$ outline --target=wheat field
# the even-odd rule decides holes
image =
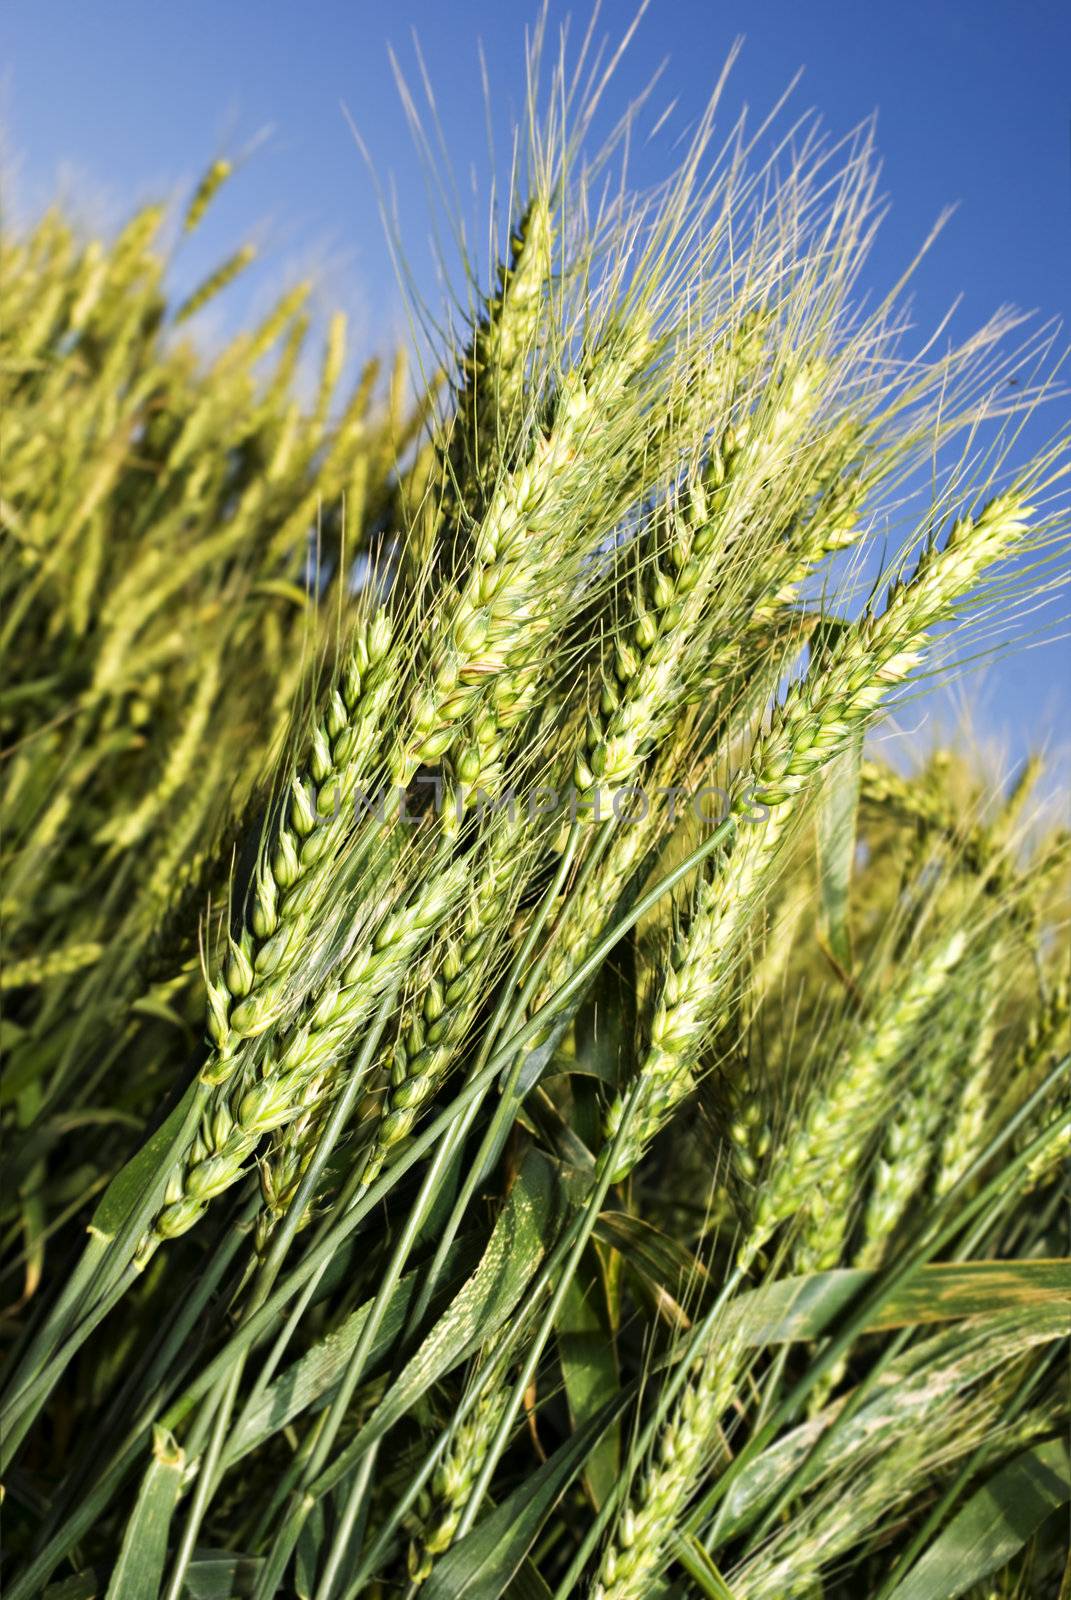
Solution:
[[[8,1600],[269,1600],[700,1600],[1067,1599],[1069,996],[1067,952],[1071,835],[1052,821],[1041,760],[994,772],[970,745],[876,738],[936,678],[1028,629],[1068,580],[1071,444],[1053,333],[1004,312],[961,343],[908,337],[904,280],[878,302],[859,289],[882,205],[870,130],[836,141],[806,119],[768,149],[710,105],[653,191],[630,181],[631,107],[603,145],[592,137],[605,80],[534,54],[497,272],[459,295],[432,348],[353,368],[344,316],[316,320],[307,283],[211,350],[186,329],[253,261],[240,246],[184,301],[168,288],[175,255],[236,178],[220,158],[180,209],[150,205],[100,239],[54,208],[0,242],[3,1045],[3,1573]],[[1048,418],[1052,444],[1024,455],[1022,424]]]

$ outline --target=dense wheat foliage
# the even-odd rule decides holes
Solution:
[[[858,290],[880,205],[868,133],[835,145],[808,121],[757,142],[704,116],[654,193],[628,182],[635,107],[602,149],[589,148],[603,67],[538,67],[498,265],[418,368],[366,366],[348,393],[345,319],[316,332],[305,285],[209,357],[183,326],[251,261],[241,249],[176,306],[168,266],[230,175],[217,161],[180,216],[146,208],[112,239],[90,239],[57,210],[4,235],[0,267],[3,907],[4,1582],[9,1600],[230,1600],[230,1596],[457,1600],[942,1600],[1065,1595],[1070,1267],[1066,1254],[1069,836],[1048,821],[1038,763],[999,774],[966,751],[875,744],[871,730],[932,671],[1022,631],[1068,570],[1068,452],[1050,342],[1003,316],[960,344],[908,332],[900,284],[880,303]],[[1019,448],[1019,421],[1045,404],[1056,442],[1034,460]]]

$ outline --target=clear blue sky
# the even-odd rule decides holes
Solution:
[[[422,179],[388,63],[389,43],[413,67],[412,31],[419,35],[459,181],[485,195],[489,165],[477,45],[484,45],[499,136],[522,101],[524,31],[534,9],[516,0],[390,0],[177,0],[7,0],[0,22],[0,114],[19,210],[32,210],[62,176],[91,219],[118,220],[135,200],[191,182],[215,154],[236,154],[270,128],[212,218],[204,246],[217,256],[252,229],[267,247],[273,278],[326,262],[324,299],[350,309],[365,344],[382,343],[402,327],[401,303],[375,211],[374,185],[339,108],[346,104],[381,175],[393,175],[407,222],[407,248],[420,288],[435,294]],[[963,333],[1009,301],[1071,327],[1071,7],[1066,0],[691,0],[653,0],[618,76],[613,105],[623,106],[665,57],[661,100],[678,99],[675,129],[701,108],[736,35],[746,40],[726,98],[730,113],[745,102],[762,114],[803,66],[792,106],[818,108],[831,132],[843,133],[875,109],[890,211],[868,275],[875,290],[888,286],[947,203],[959,210],[915,281],[917,320],[931,325],[961,291],[964,307],[954,326]],[[998,663],[975,690],[990,726],[1019,754],[1032,737],[1067,739],[1071,644],[1063,640]],[[638,152],[638,177],[656,179],[670,161],[669,135]],[[631,0],[607,0],[601,25],[616,38],[635,13]],[[1065,399],[1051,405],[1034,442],[1069,420]],[[552,4],[551,17],[587,22],[587,3]],[[255,278],[246,295],[267,292]]]

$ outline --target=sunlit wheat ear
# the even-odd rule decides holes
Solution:
[[[398,983],[436,926],[448,914],[465,880],[464,863],[440,860],[440,870],[415,873],[413,854],[387,839],[373,871],[362,874],[365,918],[352,931],[340,950],[332,950],[331,923],[320,904],[322,947],[309,935],[302,952],[306,962],[305,985],[313,990],[301,1003],[296,987],[281,980],[286,1002],[287,1025],[268,1024],[261,1038],[250,1042],[238,1058],[210,1059],[202,1081],[210,1088],[194,1138],[171,1174],[161,1209],[138,1249],[138,1262],[144,1265],[161,1240],[183,1233],[199,1219],[210,1202],[246,1174],[248,1161],[266,1137],[296,1121],[305,1125],[307,1140],[313,1138],[322,1118],[309,1115],[313,1096],[321,1092],[325,1108],[331,1104],[330,1090],[361,1026],[369,1020],[382,993]],[[270,1157],[261,1173],[266,1202],[276,1217],[292,1192],[291,1173],[284,1172],[277,1185]],[[316,1147],[307,1143],[296,1159],[298,1180]],[[344,815],[332,813],[332,826],[344,827]],[[262,1244],[269,1230],[259,1226]]]
[[[699,1062],[706,1042],[723,1018],[737,961],[739,932],[774,861],[773,848],[764,853],[742,850],[720,871],[720,863],[701,881],[692,906],[687,933],[678,940],[659,989],[649,1027],[649,1040],[639,1073],[640,1098],[634,1110],[624,1093],[611,1104],[605,1122],[606,1141],[614,1140],[628,1106],[628,1122],[615,1171],[615,1182],[622,1178],[638,1163],[643,1151],[693,1085],[693,1071]]]
[[[987,563],[1007,552],[1026,532],[1017,500],[993,501],[975,523],[956,523],[943,550],[931,547],[924,553],[912,580],[892,584],[883,613],[868,612],[790,691],[775,712],[770,729],[758,738],[745,768],[733,782],[730,815],[735,830],[724,855],[711,871],[707,914],[695,925],[705,955],[694,963],[695,979],[680,995],[672,978],[671,1010],[688,1019],[687,1033],[693,1035],[705,1009],[717,1005],[719,975],[706,952],[717,952],[723,962],[731,960],[741,910],[767,873],[795,800],[808,782],[874,714],[890,687],[914,672],[923,656],[926,628],[941,619],[959,596],[970,591]],[[641,1142],[650,1138],[687,1084],[687,1055],[655,1047],[640,1072],[641,1092],[633,1122]],[[744,822],[755,806],[771,811],[761,824]],[[619,1108],[610,1113],[610,1126],[616,1128]],[[768,1238],[767,1223],[757,1222],[758,1232]]]
[[[252,1065],[234,1075],[229,1073],[216,1084],[191,1147],[168,1182],[164,1203],[140,1252],[144,1260],[160,1240],[184,1233],[200,1218],[209,1203],[240,1179],[248,1159],[265,1136],[282,1127],[303,1110],[305,1087],[350,1047],[359,1028],[370,1017],[383,990],[400,979],[419,954],[431,930],[444,918],[465,880],[464,863],[459,861],[432,875],[387,915],[367,943],[361,943],[294,1017],[282,1038],[274,1039]]]
[[[980,994],[966,1011],[972,1025],[970,1035],[962,1047],[963,1066],[953,1062],[949,1077],[953,1085],[952,1102],[941,1136],[934,1180],[935,1193],[946,1194],[960,1178],[982,1146],[986,1127],[991,1113],[997,1016],[1000,1000],[999,966],[1004,952],[1000,939],[995,942],[989,965],[982,973]]]
[[[699,700],[678,705],[675,727],[639,768],[648,805],[643,816],[623,827],[611,822],[617,799],[599,785],[600,815],[614,835],[595,875],[568,899],[551,950],[541,995],[545,999],[592,947],[599,934],[641,882],[658,850],[699,816],[695,805],[714,775],[712,757],[717,750],[724,719],[711,726]],[[687,1049],[663,1060],[662,1083],[663,1113],[668,1115],[691,1083],[690,1066],[721,1014],[736,965],[736,952],[729,947],[719,956],[720,967],[704,981],[705,998],[697,1005],[692,997],[693,1025]],[[789,627],[780,647],[762,648],[747,658],[748,674],[747,706],[739,712],[745,726],[764,713],[784,670],[784,662],[799,655],[795,627]],[[653,1136],[661,1119],[650,1116],[644,1137],[625,1141],[630,1160],[637,1160],[647,1138]],[[697,918],[697,936],[713,911],[704,901]],[[739,925],[749,912],[746,901],[740,901],[732,913]],[[727,702],[727,677],[721,677],[714,690]],[[611,1108],[608,1127],[615,1128],[618,1111]],[[636,1115],[644,1121],[642,1106]],[[682,945],[679,957],[687,959]]]
[[[472,1026],[481,1000],[501,961],[510,918],[531,860],[531,842],[508,810],[492,812],[491,820],[465,856],[444,873],[466,902],[459,922],[455,910],[456,895],[399,914],[411,924],[440,908],[439,920],[425,924],[431,941],[423,966],[427,974],[417,982],[413,1008],[390,1049],[389,1079],[383,1099],[368,1121],[369,1148],[361,1159],[363,1184],[374,1182],[391,1151],[408,1135],[430,1098],[437,1092]],[[339,994],[319,1057],[323,1066],[305,1094],[314,1093],[321,1116],[306,1116],[285,1127],[260,1164],[267,1215],[262,1231],[264,1239],[283,1210],[315,1151],[323,1115],[336,1098],[347,1071],[346,1041],[356,1036],[372,996],[383,987],[382,966],[371,965],[367,999],[361,1003],[357,986]]]
[[[998,1072],[994,1055],[996,1010],[1014,979],[1017,955],[1022,955],[1022,934],[1012,932],[1022,921],[1022,909],[1014,901],[1029,894],[1030,870],[1000,899],[1001,911],[996,927],[989,923],[987,887],[1000,863],[990,873],[982,873],[965,889],[961,870],[945,865],[945,898],[951,897],[964,930],[972,929],[973,953],[949,978],[926,1026],[916,1029],[894,1078],[895,1087],[882,1118],[877,1159],[869,1169],[858,1146],[855,1183],[824,1188],[820,1181],[815,1209],[805,1216],[793,1264],[802,1272],[837,1265],[856,1202],[862,1196],[858,1265],[875,1269],[892,1254],[898,1225],[907,1238],[930,1194],[946,1195],[981,1150],[988,1132],[993,1131],[991,1095]],[[812,1406],[820,1406],[846,1370],[841,1362],[812,1396]],[[999,830],[989,830],[994,849],[1000,845]]]
[[[844,1136],[834,1156],[832,1175],[817,1177],[813,1196],[802,1210],[791,1261],[797,1272],[825,1271],[849,1259],[866,1269],[876,1269],[891,1252],[901,1225],[910,1226],[911,1208],[927,1195],[941,1133],[947,1122],[958,1079],[988,1070],[992,1038],[990,1026],[999,953],[986,948],[990,934],[977,884],[965,893],[950,867],[943,885],[946,896],[956,895],[959,929],[966,937],[962,960],[943,972],[943,980],[926,1015],[906,995],[911,983],[893,983],[887,994],[862,1000],[876,1037],[875,1067],[879,1076],[868,1086],[860,1084],[860,1129],[866,1128],[865,1101],[882,1093],[881,1075],[885,1075],[885,1103],[874,1135]],[[916,971],[929,972],[928,951],[912,938],[900,955]],[[928,890],[919,885],[920,905],[942,880],[931,873]],[[850,1259],[845,1247],[858,1217],[858,1238]],[[836,1101],[839,1066],[834,1064],[828,1095]],[[879,1018],[896,1016],[892,1026],[884,1031]],[[827,1381],[833,1387],[842,1373],[839,1368]],[[873,1141],[876,1145],[872,1164],[866,1157]],[[824,1386],[811,1405],[823,1403]],[[904,1029],[897,1046],[897,1028]]]
[[[710,456],[688,487],[652,516],[633,582],[628,587],[629,608],[607,650],[599,699],[590,716],[584,747],[576,761],[575,782],[581,795],[589,795],[598,784],[612,789],[629,784],[637,775],[640,761],[672,724],[688,668],[687,653],[697,631],[731,533],[733,467],[747,452],[731,423],[725,427]],[[711,420],[733,417],[739,390],[745,385],[758,358],[752,350],[747,326],[726,336],[724,352],[715,360],[722,386]]]
[[[554,929],[538,998],[544,1004],[584,958],[650,867],[652,858],[680,820],[675,811],[652,801],[641,818],[625,827],[614,826],[612,803],[604,794],[600,809],[601,820],[614,833],[595,873],[565,898],[560,920]],[[685,710],[679,717],[676,727],[645,768],[644,777],[649,796],[659,797],[675,786],[687,794],[693,781],[698,787],[704,767],[702,746],[697,741],[694,717]],[[572,725],[563,776],[567,779],[582,732]],[[553,1024],[531,1044],[532,1051],[543,1049],[555,1028]],[[577,806],[578,818],[585,815]]]
[[[389,1075],[381,1102],[368,1118],[365,1131],[371,1143],[362,1159],[362,1182],[373,1182],[391,1151],[407,1137],[466,1044],[482,1003],[498,976],[510,945],[510,925],[518,900],[540,858],[541,833],[530,813],[525,786],[538,786],[542,758],[537,744],[517,770],[525,778],[518,798],[511,789],[504,799],[490,799],[479,789],[474,803],[461,791],[441,788],[438,828],[447,844],[458,834],[460,857],[448,870],[459,874],[461,909],[447,903],[440,924],[428,928],[430,943],[404,1022],[389,1049]],[[314,1152],[320,1125],[346,1077],[346,1051],[336,1048],[314,1088],[319,1115],[308,1114],[284,1130],[260,1165],[269,1216],[277,1217]],[[465,810],[476,823],[475,835],[461,831]],[[356,1024],[361,1017],[350,1007],[344,1014]]]
[[[207,1030],[216,1055],[202,1073],[210,1081],[223,1081],[241,1040],[261,1033],[279,1019],[292,992],[288,973],[299,956],[310,913],[333,877],[335,851],[351,823],[356,792],[375,770],[375,757],[382,735],[381,722],[396,686],[396,667],[391,656],[391,623],[382,610],[361,629],[349,648],[348,659],[327,700],[326,709],[313,729],[302,766],[293,776],[274,833],[262,851],[248,916],[221,969],[210,980]]]
[[[548,430],[539,432],[527,461],[500,480],[471,538],[471,555],[456,592],[448,592],[421,620],[418,684],[405,711],[388,767],[394,784],[405,786],[421,763],[439,761],[450,752],[481,707],[490,710],[492,722],[486,741],[473,749],[470,771],[496,756],[495,735],[500,727],[514,726],[528,713],[545,655],[563,624],[583,558],[591,554],[603,533],[597,504],[589,506],[590,523],[566,512],[588,476],[607,461],[606,418],[621,406],[627,381],[645,364],[650,334],[640,322],[563,377]]]
[[[174,314],[176,323],[184,322],[193,316],[224,291],[255,259],[256,251],[252,245],[245,245],[237,250],[194,290]]]
[[[490,823],[485,841],[480,841],[469,880],[469,900],[459,929],[449,929],[432,950],[433,973],[410,1028],[395,1043],[391,1060],[390,1081],[362,1173],[363,1184],[374,1181],[393,1147],[407,1136],[428,1100],[436,1093],[475,1017],[483,987],[499,958],[496,943],[502,940],[526,876],[518,867],[524,860],[526,840],[518,838],[517,826],[504,811]]]
[[[861,1241],[855,1262],[864,1268],[875,1269],[890,1250],[895,1230],[907,1215],[912,1201],[924,1195],[927,1176],[933,1163],[934,1146],[944,1118],[951,1079],[961,1053],[967,1053],[974,1068],[981,1052],[990,1046],[984,1025],[971,1045],[971,1034],[952,1017],[945,1023],[940,1007],[933,1018],[938,1029],[932,1043],[919,1040],[915,1070],[908,1070],[898,1099],[885,1121],[881,1147],[871,1175],[869,1192],[860,1223]],[[842,1205],[845,1225],[850,1223],[851,1195],[834,1186],[817,1201],[818,1215],[807,1214],[794,1257],[800,1271],[827,1269],[836,1263],[847,1226],[841,1231],[829,1215]]]
[[[468,526],[477,519],[498,474],[507,465],[524,430],[528,368],[538,355],[538,340],[552,264],[556,225],[550,197],[537,191],[525,209],[510,240],[510,259],[499,266],[497,290],[488,300],[461,363],[461,379],[444,466],[444,503],[438,514],[445,538],[464,542],[465,528],[456,526],[460,516]]]
[[[712,776],[705,742],[710,736],[706,717],[695,705],[678,710],[676,728],[643,767],[645,806],[642,816],[621,827],[604,818],[613,835],[596,874],[568,901],[550,951],[542,994],[549,997],[595,942],[601,930],[638,887],[660,849],[698,817],[694,801]],[[704,975],[702,994],[690,993],[686,980],[679,985],[682,1004],[673,1019],[681,1025],[680,1035],[668,1049],[651,1049],[648,1088],[636,1110],[636,1123],[623,1140],[620,1167],[628,1171],[638,1160],[646,1143],[692,1085],[691,1072],[710,1032],[720,1019],[737,962],[736,953],[729,947],[716,970]],[[681,936],[672,959],[692,975],[709,943],[703,931],[712,913],[701,888],[695,897],[688,937]],[[756,670],[757,700],[765,703],[781,671],[765,663]],[[651,1029],[668,1039],[674,1028],[665,1015],[665,997],[656,1001]],[[611,1139],[617,1130],[623,1095],[610,1108],[605,1129]],[[549,1033],[533,1042],[533,1049],[544,1048]],[[652,971],[651,980],[657,990],[660,974]],[[689,950],[697,952],[694,966]]]

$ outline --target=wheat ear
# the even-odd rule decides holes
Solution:
[[[450,438],[446,472],[447,483],[457,485],[459,506],[465,506],[469,518],[483,503],[503,461],[508,461],[523,421],[526,368],[535,347],[554,246],[555,224],[547,195],[535,193],[520,218],[511,238],[509,260],[500,264],[496,291],[489,297],[461,363],[462,380],[456,403],[456,422]]]
[[[797,797],[808,782],[874,714],[891,686],[909,677],[922,659],[926,629],[948,614],[956,599],[974,586],[985,567],[1013,547],[1026,531],[1025,508],[1014,495],[991,500],[975,520],[964,518],[953,525],[943,549],[931,544],[923,551],[911,581],[895,580],[889,589],[883,613],[867,612],[786,696],[731,788],[729,815],[736,831],[716,867],[695,934],[706,954],[689,969],[701,975],[695,988],[683,994],[671,974],[667,1010],[680,1016],[683,1048],[677,1048],[671,1023],[667,1036],[668,1050],[658,1043],[642,1065],[634,1122],[640,1141],[650,1138],[687,1086],[696,1043],[720,1007],[742,910],[763,883]],[[769,818],[759,825],[743,822],[755,806],[769,808]],[[610,1111],[610,1126],[616,1126],[625,1104],[620,1096]],[[709,976],[709,956],[718,958],[713,981]]]
[[[991,1107],[993,1082],[993,1060],[999,992],[997,987],[999,964],[1006,950],[1002,940],[997,939],[982,984],[981,1000],[973,1010],[973,1034],[966,1056],[966,1066],[955,1089],[952,1107],[940,1143],[934,1180],[935,1193],[939,1196],[946,1194],[966,1171],[982,1142]]]
[[[419,1525],[412,1536],[407,1555],[408,1574],[413,1585],[422,1585],[431,1575],[437,1558],[446,1552],[454,1541],[466,1505],[506,1408],[510,1391],[502,1380],[482,1387],[475,1402],[456,1426],[418,1509]],[[493,1359],[495,1343],[494,1339],[484,1348],[478,1373]]]
[[[650,339],[646,319],[637,317],[563,377],[549,428],[540,432],[526,461],[499,480],[484,515],[469,539],[465,572],[421,624],[417,681],[387,763],[393,784],[404,788],[422,763],[440,762],[468,734],[465,768],[456,774],[463,783],[489,785],[501,759],[503,732],[517,728],[531,708],[549,648],[577,602],[574,593],[581,560],[607,530],[574,503],[594,463],[614,448],[607,420],[623,402],[627,384],[650,354]]]
[[[876,1269],[887,1255],[895,1230],[922,1189],[932,1165],[934,1147],[946,1110],[949,1080],[957,1059],[966,1046],[963,1027],[951,1019],[939,1033],[935,1027],[932,1044],[920,1040],[917,1067],[895,1102],[874,1168],[870,1191],[861,1221],[861,1243],[855,1262],[863,1268]],[[829,1220],[819,1229],[809,1214],[795,1259],[799,1271],[818,1270],[834,1265],[834,1251],[839,1255],[836,1225]],[[987,1056],[991,1038],[983,1026],[969,1050],[971,1072]],[[835,1212],[839,1206],[841,1219],[846,1223],[847,1193],[822,1194],[821,1209]]]
[[[589,1600],[646,1600],[666,1556],[667,1546],[699,1481],[709,1468],[712,1449],[718,1437],[720,1421],[735,1396],[743,1347],[739,1338],[722,1338],[719,1328],[692,1363],[687,1378],[655,1442],[650,1463],[640,1477],[638,1491],[626,1506],[603,1552]]]
[[[799,1114],[794,1132],[773,1153],[755,1205],[751,1225],[740,1252],[741,1265],[748,1267],[776,1228],[806,1206],[808,1210],[808,1260],[818,1267],[838,1258],[845,1233],[858,1162],[890,1092],[890,1077],[919,1027],[943,993],[949,974],[963,957],[966,939],[959,930],[929,947],[864,1028],[828,1080],[815,1085]]]
[[[307,1003],[284,1039],[274,1042],[258,1062],[215,1087],[182,1163],[169,1179],[162,1208],[140,1249],[143,1262],[159,1241],[185,1232],[201,1217],[210,1202],[241,1178],[245,1163],[265,1135],[284,1126],[303,1109],[305,1091],[348,1046],[383,994],[418,956],[428,936],[448,912],[465,882],[465,864],[459,860],[434,873],[389,913],[376,930]]]
[[[393,1147],[408,1135],[422,1108],[439,1087],[474,1018],[479,1003],[481,982],[496,954],[493,944],[524,881],[516,872],[516,829],[509,822],[508,813],[501,813],[502,821],[493,826],[479,860],[459,933],[444,940],[444,947],[433,955],[435,972],[423,994],[420,1006],[404,1038],[397,1039],[391,1063],[390,1080],[363,1169],[362,1182],[367,1185],[375,1179]]]
[[[208,985],[207,1032],[215,1052],[201,1074],[207,1082],[223,1082],[233,1069],[240,1041],[260,1035],[281,1017],[293,996],[290,972],[300,955],[311,909],[333,879],[337,843],[351,823],[347,806],[373,767],[382,732],[382,720],[395,688],[391,621],[382,609],[358,630],[344,667],[312,732],[304,768],[292,777],[288,794],[268,845],[263,849],[255,878],[253,898],[244,926],[229,942],[228,956]]]
[[[546,194],[535,193],[513,230],[509,259],[499,263],[496,290],[487,297],[459,363],[459,380],[445,437],[433,441],[434,463],[431,469],[440,493],[430,500],[408,538],[404,553],[412,587],[417,588],[433,563],[447,573],[463,560],[470,529],[481,519],[499,473],[513,465],[512,456],[523,434],[526,372],[537,338],[555,237],[554,216]]]
[[[588,795],[597,783],[612,789],[631,783],[642,759],[673,724],[686,676],[683,658],[701,621],[715,581],[724,576],[726,562],[748,528],[752,501],[790,457],[813,412],[819,392],[818,374],[812,364],[802,363],[769,416],[764,414],[725,431],[701,474],[694,475],[686,494],[674,500],[654,522],[652,542],[639,573],[630,622],[613,644],[612,668],[604,669],[600,700],[592,712],[584,751],[576,762],[575,782],[580,795]]]
[[[1061,1051],[1066,1051],[1071,1037],[1071,980],[1062,974],[1053,985],[1039,1013],[1032,1018],[1025,1037],[1013,1061],[1009,1074],[1013,1096],[1020,1101],[1031,1085],[1048,1068]],[[1065,1167],[1071,1151],[1071,1108],[1059,1103],[1049,1125],[1053,1137],[1026,1164],[1023,1179],[1024,1188],[1028,1193],[1042,1186]],[[1025,1130],[1022,1138],[1024,1142],[1030,1136]]]

